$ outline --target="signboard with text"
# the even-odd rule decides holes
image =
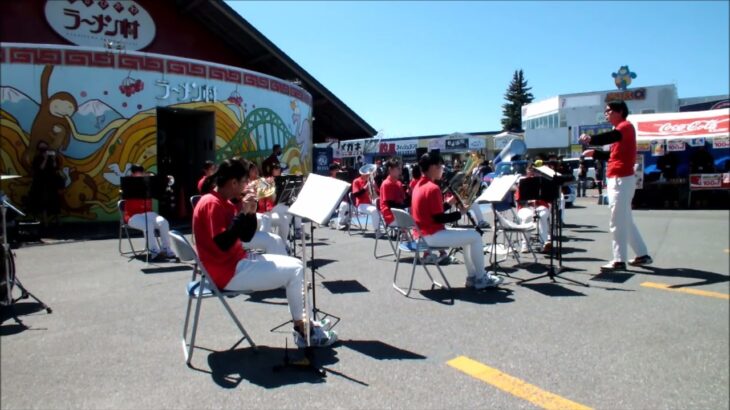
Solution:
[[[690,188],[692,190],[701,190],[724,189],[730,189],[730,173],[713,173],[711,174],[690,174],[689,178]]]
[[[106,47],[121,50],[140,50],[146,47],[154,40],[156,32],[155,24],[148,12],[136,2],[131,0],[119,1],[108,0],[90,1],[69,1],[47,0],[45,7],[45,16],[48,23],[60,36],[76,45],[98,47]]]

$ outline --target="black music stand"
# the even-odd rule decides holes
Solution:
[[[129,199],[144,200],[145,207],[144,211],[145,219],[145,260],[148,265],[150,252],[149,245],[149,238],[147,214],[152,209],[147,209],[147,200],[160,198],[164,195],[167,184],[167,180],[155,175],[147,175],[145,176],[128,176],[120,178],[121,198],[125,200]],[[156,234],[153,230],[152,235]]]
[[[559,275],[567,269],[562,264],[562,225],[559,220],[560,210],[560,190],[564,182],[569,181],[566,177],[546,166],[534,168],[542,176],[535,182],[529,182],[537,186],[532,188],[538,190],[537,196],[542,197],[537,199],[542,199],[551,200],[550,242],[551,246],[550,257],[550,263],[547,273],[531,278],[518,281],[519,285],[539,279],[549,277],[553,282],[557,282],[556,278],[560,278],[569,282],[587,287],[589,287],[588,284],[568,278]],[[557,237],[558,266],[555,265],[555,256],[556,248],[554,245]]]
[[[289,207],[296,200],[297,196],[303,185],[304,181],[303,176],[291,175],[286,176],[276,176],[274,180],[276,189],[276,204],[283,204]],[[290,223],[289,236],[285,239],[288,243],[293,256],[296,254],[295,226],[295,218],[292,216]]]
[[[475,201],[478,203],[490,203],[492,208],[494,219],[492,250],[490,256],[490,261],[491,269],[490,274],[497,274],[497,269],[500,267],[497,259],[497,226],[498,222],[497,205],[504,202],[506,197],[520,176],[521,175],[503,175],[495,178],[489,186]],[[505,276],[511,276],[505,270],[504,272]]]
[[[310,174],[295,201],[289,209],[291,215],[300,217],[304,220],[309,220],[310,224],[318,223],[321,225],[327,222],[335,208],[340,202],[345,193],[349,188],[349,184],[332,178],[325,177],[315,174]],[[308,320],[304,329],[307,346],[305,350],[305,361],[297,363],[290,362],[286,351],[283,365],[275,367],[275,371],[285,368],[291,368],[312,371],[321,376],[325,376],[325,372],[314,364],[314,349],[309,342],[311,320]],[[314,264],[312,260],[311,270],[312,274],[310,284],[305,283],[304,295],[305,299],[305,311],[309,312],[305,290],[312,289],[312,319],[316,321],[321,313],[325,317],[332,317],[336,320],[330,329],[338,323],[341,318],[317,308]],[[306,237],[301,235],[302,262],[305,269],[307,265]],[[309,238],[313,243],[313,234]],[[278,328],[289,322],[285,322]]]
[[[2,190],[0,190],[0,208],[2,228],[2,267],[4,275],[4,300],[0,300],[2,306],[7,307],[10,311],[10,315],[19,326],[28,329],[18,317],[14,306],[17,301],[31,297],[45,309],[48,314],[52,314],[52,309],[24,287],[15,272],[15,264],[7,238],[7,222],[6,215],[8,208],[24,218],[25,214],[11,204],[6,198]],[[15,285],[21,290],[21,295],[17,298],[13,298],[12,292]]]

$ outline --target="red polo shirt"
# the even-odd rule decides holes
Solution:
[[[355,198],[355,206],[358,206],[362,204],[373,204],[370,197],[369,192],[366,188],[365,193],[357,197],[353,197]],[[363,178],[359,177],[353,181],[352,186],[352,191],[353,193],[363,190],[368,181],[367,179],[363,180]]]
[[[634,168],[637,150],[636,143],[636,135],[634,126],[628,121],[624,120],[615,127],[621,134],[621,140],[612,144],[610,150],[610,156],[608,161],[606,173],[607,177],[625,177],[634,175]]]
[[[153,212],[153,205],[151,199],[129,199],[125,201],[124,208],[124,219],[125,223],[128,223],[131,216],[138,214],[142,214],[146,212]]]
[[[203,195],[194,210],[192,222],[198,256],[215,284],[223,290],[235,273],[236,266],[240,260],[246,258],[246,254],[239,239],[226,251],[222,251],[214,241],[213,238],[227,229],[236,214],[236,206],[215,191],[208,194]]]
[[[414,221],[425,237],[445,229],[445,225],[434,221],[433,216],[439,214],[444,213],[443,202],[443,197],[440,188],[430,179],[423,175],[416,185],[412,194],[411,211]]]
[[[388,176],[383,182],[380,188],[380,210],[387,225],[393,222],[395,218],[386,201],[393,201],[399,203],[405,203],[405,195],[402,184],[399,180],[394,179]]]

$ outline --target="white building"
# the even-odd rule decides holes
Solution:
[[[600,128],[607,125],[604,118],[604,108],[608,101],[620,99],[626,101],[631,113],[639,114],[673,112],[679,111],[680,102],[675,85],[660,85],[655,86],[632,88],[625,90],[611,90],[560,95],[522,106],[522,126],[525,131],[525,142],[530,150],[549,150],[561,155],[570,156],[571,145],[576,145],[581,128]],[[577,156],[580,151],[579,146],[574,146],[572,155]]]

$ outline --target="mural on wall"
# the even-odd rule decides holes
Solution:
[[[269,155],[274,144],[280,144],[284,152],[280,160],[286,164],[289,172],[306,174],[311,171],[311,97],[298,88],[287,88],[286,83],[261,74],[219,65],[206,66],[192,60],[164,61],[166,57],[143,53],[115,54],[105,68],[94,64],[69,64],[72,53],[78,53],[78,48],[65,50],[37,48],[28,52],[28,45],[18,49],[4,44],[0,52],[0,67],[2,82],[0,86],[0,173],[22,176],[3,182],[3,189],[14,203],[24,207],[32,180],[31,166],[38,144],[44,142],[57,153],[64,182],[60,215],[66,220],[116,220],[120,178],[128,173],[132,164],[137,163],[154,172],[157,166],[156,149],[157,140],[156,107],[162,106],[215,112],[216,161],[236,155],[259,161]],[[204,75],[191,75],[192,69],[180,70],[172,63],[188,63],[188,67],[203,67]],[[108,53],[88,51],[99,59]],[[139,59],[140,65],[129,64],[130,57]],[[63,54],[49,59],[47,52]],[[162,61],[150,69],[149,61]]]

